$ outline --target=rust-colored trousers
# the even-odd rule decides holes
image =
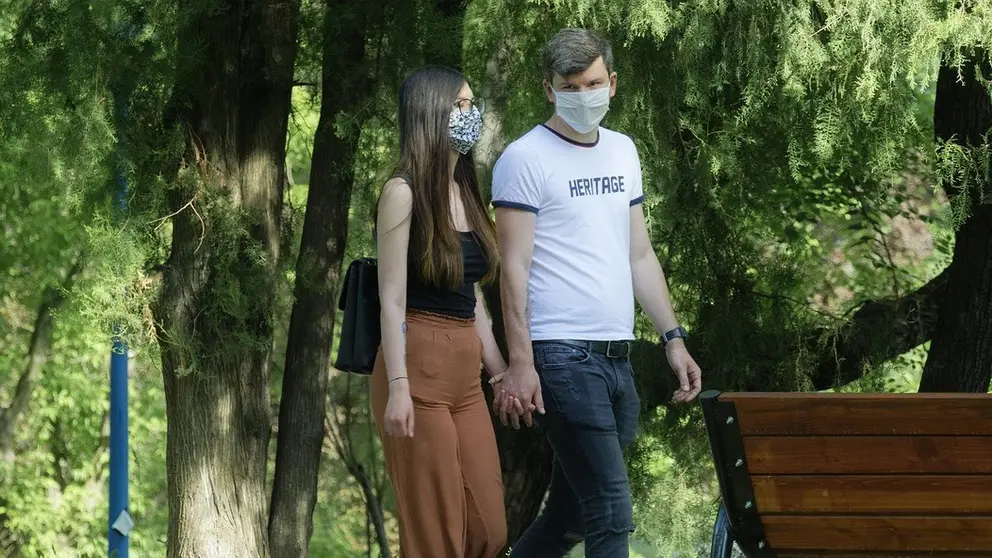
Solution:
[[[397,505],[400,534],[400,558],[492,558],[502,549],[507,537],[501,472],[495,438],[488,407],[481,388],[481,363],[482,345],[473,321],[413,311],[407,311],[407,371],[414,408],[414,437],[400,438],[385,434],[382,425],[388,397],[388,388],[381,346],[377,357],[371,381],[371,401],[378,432],[383,444],[386,464]]]

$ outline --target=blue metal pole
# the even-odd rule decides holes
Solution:
[[[111,558],[127,558],[129,551],[129,533],[133,524],[129,511],[128,452],[128,348],[121,336],[120,327],[115,327],[110,364],[110,444],[108,554]],[[118,156],[116,202],[114,210],[115,222],[120,223],[120,218],[127,208],[127,180],[125,166],[125,144],[123,138],[124,124],[128,115],[127,105],[128,89],[120,81],[115,84],[115,114],[117,121],[118,140],[117,151]]]
[[[128,405],[128,353],[126,344],[119,336],[115,335],[113,341],[110,372],[110,453],[109,508],[109,528],[108,532],[109,554],[110,558],[128,558],[128,536],[132,523],[128,511]]]

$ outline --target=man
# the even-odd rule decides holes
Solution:
[[[701,372],[684,347],[685,330],[676,321],[662,269],[650,243],[642,209],[643,193],[638,153],[630,137],[599,127],[617,87],[610,44],[588,29],[564,29],[548,42],[543,51],[544,89],[556,112],[552,118],[509,145],[494,167],[493,195],[502,259],[501,291],[510,362],[502,381],[495,384],[497,395],[494,405],[506,422],[508,413],[517,427],[520,415],[528,426],[534,416],[555,452],[550,493],[544,511],[514,546],[511,556],[518,558],[562,558],[583,538],[587,558],[629,557],[628,538],[634,529],[628,479],[622,451],[634,439],[640,406],[629,359],[633,329],[635,296],[661,335],[669,362],[681,381],[673,400],[688,403],[701,391]]]

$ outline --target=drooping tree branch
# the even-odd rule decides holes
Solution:
[[[930,340],[936,328],[938,311],[947,289],[949,269],[945,270],[917,290],[899,298],[866,302],[853,315],[850,320],[826,337],[824,343],[817,340],[811,342],[818,356],[811,378],[814,389],[822,390],[850,383],[862,377],[868,364],[888,361]]]
[[[862,304],[841,327],[811,331],[795,348],[796,352],[813,352],[809,379],[814,390],[824,390],[848,384],[862,377],[869,366],[890,360],[930,340],[936,329],[938,310],[947,291],[949,271],[945,270],[915,291],[898,298],[868,301]],[[678,388],[676,379],[669,369],[664,351],[657,343],[641,340],[634,343],[634,366],[645,411],[668,404],[671,395]],[[707,362],[701,360],[705,388],[753,391],[770,389],[760,374],[739,385],[714,385],[707,382]],[[711,342],[704,329],[686,342],[691,355],[704,354],[702,348]],[[659,374],[659,367],[665,371]]]

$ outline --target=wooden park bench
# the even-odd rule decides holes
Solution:
[[[709,390],[699,396],[723,500],[713,534],[712,558],[729,558],[734,541],[748,558],[819,557],[992,557],[992,396],[981,394],[837,394],[815,393],[724,393]]]

